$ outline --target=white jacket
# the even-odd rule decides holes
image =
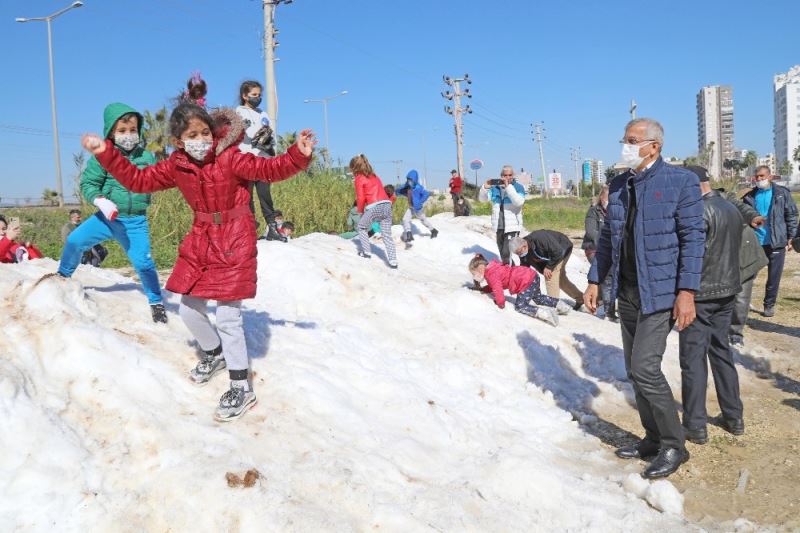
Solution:
[[[498,222],[500,214],[500,201],[507,198],[510,202],[505,202],[503,208],[505,223],[504,233],[524,231],[522,210],[525,199],[525,194],[522,185],[515,181],[509,186],[503,188],[497,187],[492,187],[491,190],[482,186],[479,191],[478,199],[483,202],[492,200],[492,225],[495,232],[498,228]]]

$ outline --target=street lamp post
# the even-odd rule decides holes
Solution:
[[[327,156],[329,162],[331,159],[329,148],[328,120],[327,105],[328,101],[341,96],[348,94],[348,90],[343,90],[338,94],[331,96],[318,99],[305,99],[304,103],[323,103],[324,121],[325,149]]]
[[[54,72],[52,46],[52,38],[51,21],[71,9],[81,7],[84,3],[81,1],[75,1],[70,5],[46,17],[30,18],[15,18],[16,22],[24,23],[34,21],[44,21],[47,23],[48,39],[48,49],[51,103],[51,109],[54,144],[54,150],[57,184],[56,182],[59,206],[63,207],[64,203],[60,156],[60,151],[57,122],[56,99],[55,95]]]

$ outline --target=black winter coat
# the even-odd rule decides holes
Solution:
[[[737,208],[717,191],[713,190],[703,196],[704,218],[706,237],[704,258],[700,286],[695,295],[695,301],[713,300],[736,295],[741,289],[739,261],[741,245],[743,219]]]
[[[545,267],[551,270],[569,254],[572,252],[573,245],[570,239],[562,233],[550,230],[537,230],[524,237],[528,244],[529,249],[527,254],[520,258],[522,265],[532,267],[542,273]]]

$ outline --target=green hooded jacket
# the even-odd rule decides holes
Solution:
[[[125,217],[145,215],[151,199],[151,194],[134,193],[127,190],[121,184],[102,168],[95,158],[91,156],[81,177],[80,188],[82,196],[91,204],[99,196],[103,196],[116,204],[119,211],[118,217]],[[128,113],[135,113],[138,117],[140,139],[142,138],[143,116],[130,106],[120,103],[111,103],[104,109],[104,138],[110,138],[114,126],[118,119]],[[151,165],[156,162],[153,155],[142,147],[143,141],[131,151],[127,152],[116,146],[132,163],[141,168]]]

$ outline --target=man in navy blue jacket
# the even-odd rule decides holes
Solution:
[[[627,375],[633,386],[645,437],[636,445],[619,448],[616,453],[621,458],[654,458],[642,475],[647,478],[665,477],[676,471],[690,456],[685,448],[685,434],[680,422],[671,389],[661,369],[668,334],[675,323],[681,331],[695,320],[694,292],[700,287],[705,237],[703,209],[698,177],[689,170],[667,164],[661,157],[664,130],[656,120],[638,119],[627,123],[623,140],[622,162],[631,169],[617,177],[610,184],[607,217],[601,232],[596,258],[588,277],[589,285],[584,295],[584,303],[592,314],[597,309],[598,285],[610,275],[611,301],[617,300]]]

